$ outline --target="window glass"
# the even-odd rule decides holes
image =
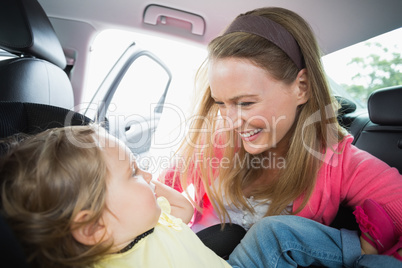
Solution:
[[[115,136],[123,140],[133,153],[139,155],[148,152],[151,146],[153,135],[158,125],[161,114],[158,104],[163,104],[165,91],[169,84],[170,78],[166,70],[153,59],[146,55],[142,55],[133,62],[125,73],[122,79],[118,85],[107,110],[106,117],[110,123],[109,127]]]
[[[206,57],[206,49],[185,40],[175,40],[118,30],[105,30],[96,37],[91,47],[91,53],[85,90],[83,98],[84,102],[90,102],[97,89],[109,71],[120,56],[130,44],[134,42],[139,45],[142,49],[146,49],[156,55],[161,61],[165,63],[171,72],[173,77],[172,84],[168,93],[168,103],[181,107],[183,110],[188,111],[190,104],[189,100],[193,94],[195,72]]]
[[[401,56],[402,46],[402,27],[390,32],[346,48],[327,55],[322,58],[325,70],[330,79],[330,82],[334,93],[354,100],[359,107],[365,107],[369,96],[374,90],[381,88],[398,85],[402,85],[402,60]]]
[[[184,138],[186,125],[186,117],[191,109],[194,92],[194,80],[196,72],[206,57],[206,49],[196,44],[182,40],[166,39],[158,37],[118,30],[107,30],[98,35],[92,46],[85,91],[83,95],[83,101],[89,103],[106,75],[127,47],[134,42],[142,48],[151,52],[159,58],[168,68],[172,74],[172,80],[167,94],[163,111],[155,133],[153,134],[151,144],[152,164],[149,171],[153,173],[159,172],[153,168],[166,168],[172,156]],[[117,104],[118,109],[131,109],[145,110],[149,114],[149,109],[143,106],[155,101],[160,93],[151,94],[150,87],[163,89],[157,84],[166,82],[166,78],[157,71],[148,73],[147,69],[134,64],[126,77],[132,76],[139,80],[134,85],[142,90],[138,93],[130,83],[131,78],[124,78],[120,85],[123,90],[116,93],[112,102]],[[149,59],[140,57],[138,63],[146,64]],[[136,140],[135,135],[128,130],[126,134]],[[133,114],[134,110],[128,111]]]
[[[112,99],[111,104],[114,107],[108,109],[110,113],[121,115],[129,116],[133,114],[137,114],[145,116],[149,115],[163,94],[168,83],[169,78],[167,72],[158,64],[152,59],[146,56],[139,56],[130,67],[120,82]]]

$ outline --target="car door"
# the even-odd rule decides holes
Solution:
[[[171,73],[165,64],[155,55],[149,51],[143,49],[133,42],[125,51],[117,61],[108,74],[96,92],[84,114],[96,122],[104,125],[110,133],[126,143],[127,145],[135,155],[139,155],[144,154],[149,151],[153,135],[157,127],[162,114],[166,97],[172,77]]]

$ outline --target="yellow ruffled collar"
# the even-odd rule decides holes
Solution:
[[[171,215],[170,216],[171,211],[171,207],[169,201],[164,197],[158,197],[157,200],[158,203],[161,208],[161,214],[158,223],[159,224],[170,227],[174,228],[176,230],[182,230],[182,220]]]

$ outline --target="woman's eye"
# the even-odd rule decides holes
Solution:
[[[253,102],[239,102],[237,105],[244,107],[249,106],[253,104]]]
[[[215,105],[216,103],[218,106],[222,106],[225,104],[223,102],[215,101]]]

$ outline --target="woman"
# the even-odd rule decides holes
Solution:
[[[328,225],[333,221],[341,203],[353,208],[362,205],[366,199],[371,199],[381,205],[395,223],[397,236],[402,236],[402,177],[395,168],[391,168],[385,163],[352,145],[353,138],[342,129],[336,119],[337,103],[332,98],[320,60],[321,55],[312,30],[303,18],[291,11],[280,8],[261,8],[240,15],[233,21],[222,35],[211,41],[208,47],[208,59],[199,71],[197,84],[201,89],[201,96],[187,136],[181,147],[180,159],[186,159],[165,174],[165,182],[181,189],[187,189],[191,184],[195,188],[194,203],[198,211],[193,221],[193,231],[199,231],[211,225],[230,222],[240,225],[246,230],[263,217],[284,214],[298,215]]]

